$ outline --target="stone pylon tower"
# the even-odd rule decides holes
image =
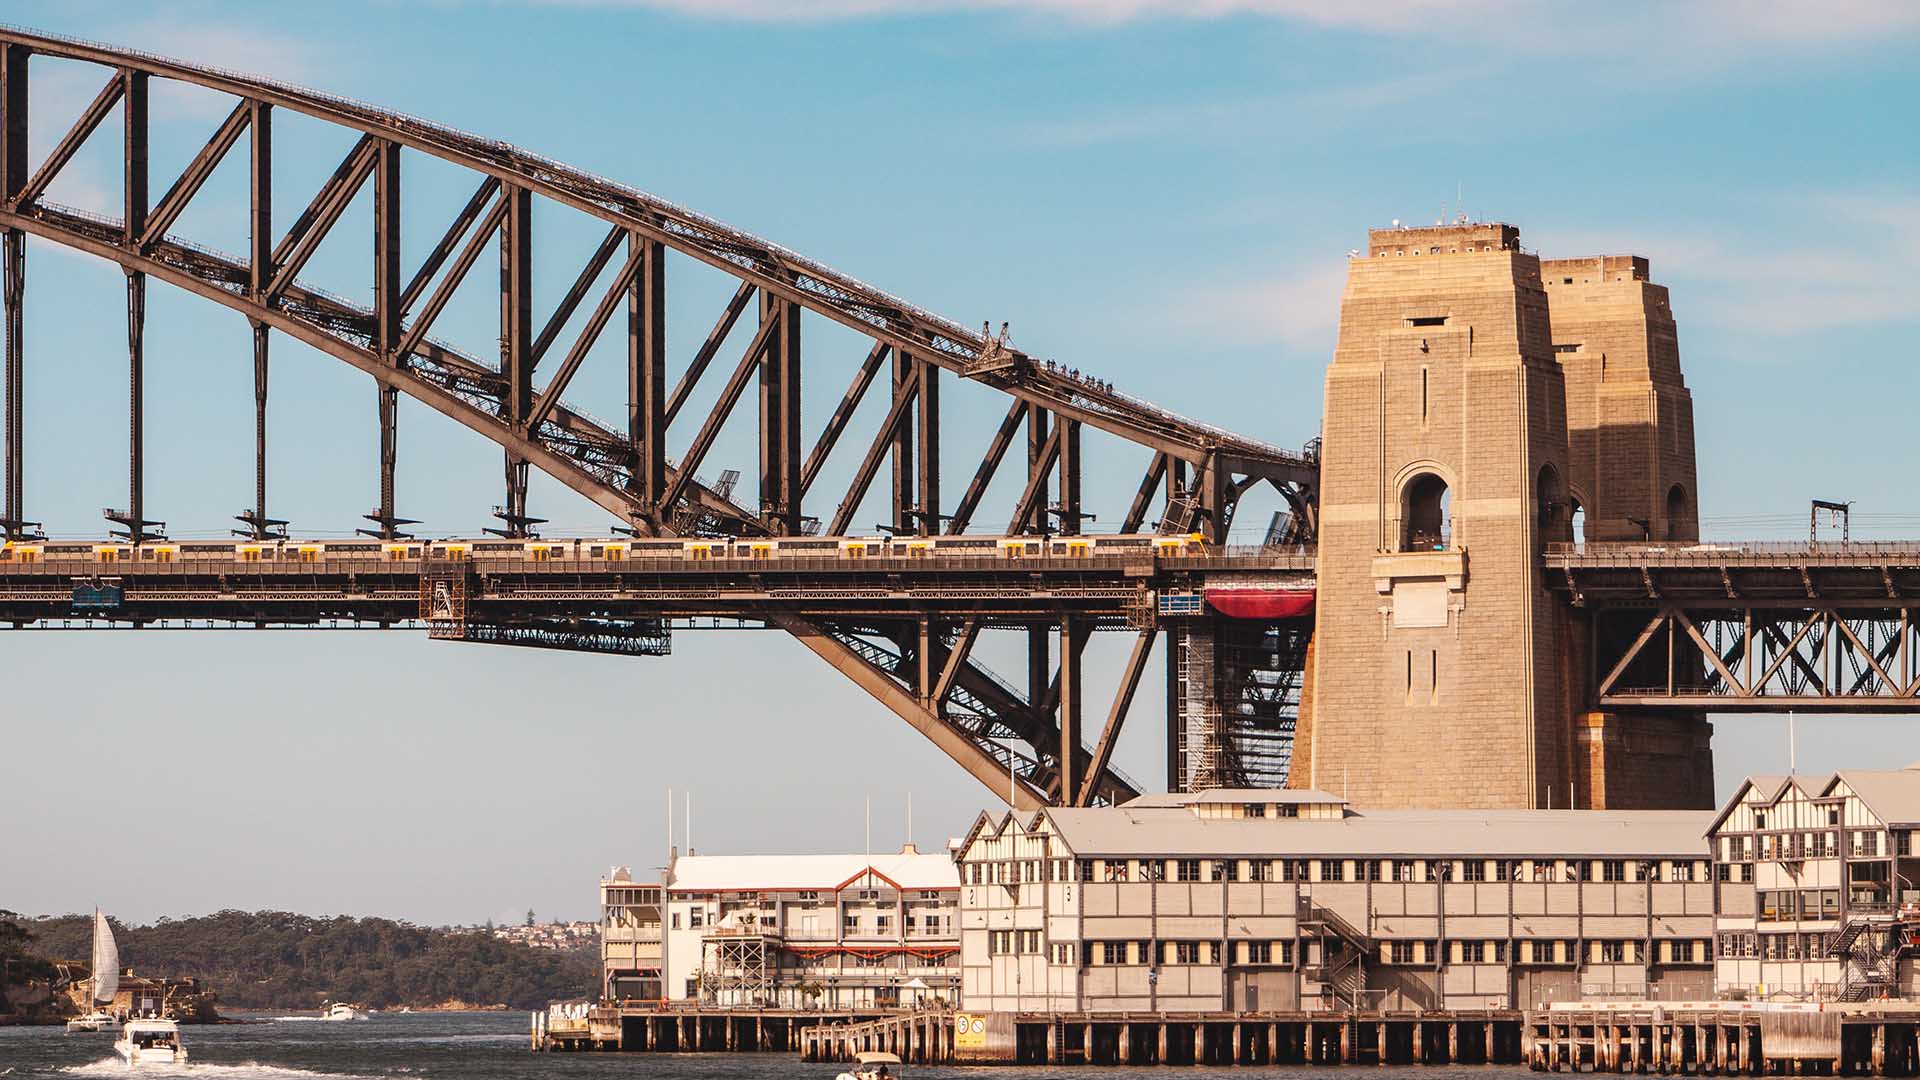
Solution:
[[[1293,753],[1292,783],[1345,793],[1356,805],[1375,807],[1568,807],[1572,801],[1571,732],[1563,655],[1570,636],[1569,612],[1540,585],[1539,556],[1545,541],[1569,537],[1566,494],[1569,454],[1565,387],[1553,348],[1548,302],[1537,257],[1520,251],[1517,228],[1501,223],[1370,231],[1368,252],[1351,258],[1335,355],[1326,379],[1320,498],[1319,590],[1312,668],[1312,715]]]
[[[1632,256],[1542,260],[1541,275],[1550,301],[1554,350],[1565,377],[1569,450],[1569,496],[1584,527],[1574,539],[1594,541],[1698,540],[1692,401],[1681,373],[1676,328],[1666,287],[1650,282],[1648,260]]]
[[[1543,260],[1540,269],[1550,304],[1554,350],[1565,377],[1569,450],[1567,495],[1578,541],[1697,541],[1699,533],[1692,403],[1682,375],[1675,324],[1667,288],[1651,282],[1648,261],[1635,255]],[[1710,726],[1702,716],[1646,715],[1588,711],[1589,672],[1584,661],[1592,635],[1632,635],[1639,626],[1589,621],[1576,613],[1569,666],[1579,677],[1569,702],[1574,730],[1573,780],[1577,804],[1602,808],[1672,808],[1713,806]]]
[[[1665,289],[1648,282],[1645,259],[1614,257],[1546,262],[1522,251],[1513,225],[1465,224],[1370,231],[1367,256],[1351,258],[1335,357],[1327,373],[1320,492],[1319,594],[1309,678],[1289,783],[1346,793],[1356,805],[1379,807],[1673,807],[1713,805],[1705,722],[1589,712],[1591,636],[1610,632],[1544,589],[1540,559],[1548,543],[1571,541],[1576,516],[1589,539],[1689,539],[1697,535],[1691,414]]]

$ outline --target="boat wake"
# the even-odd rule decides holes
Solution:
[[[170,1065],[142,1063],[132,1075],[151,1075],[193,1077],[197,1080],[377,1080],[377,1078],[345,1073],[332,1073],[253,1062],[213,1064],[189,1060],[186,1064]],[[110,1076],[124,1078],[130,1075],[128,1064],[117,1056],[81,1065],[66,1067],[60,1072],[76,1076]]]

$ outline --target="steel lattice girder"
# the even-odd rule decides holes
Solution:
[[[1920,711],[1920,632],[1911,609],[1903,607],[1720,608],[1665,605],[1653,610],[1618,610],[1595,615],[1596,700],[1601,708],[1672,707],[1720,712],[1753,711]]]
[[[895,406],[833,521],[846,530],[883,455],[893,460],[893,528],[939,532],[940,368],[1008,394],[1029,432],[1028,471],[1014,515],[1021,529],[1079,531],[1080,428],[1092,427],[1154,451],[1141,502],[1164,480],[1171,519],[1223,541],[1238,496],[1253,483],[1271,482],[1310,528],[1317,460],[1174,415],[1064,367],[1036,362],[985,331],[976,334],[787,250],[665,201],[510,146],[390,112],[263,79],[26,31],[0,30],[0,231],[7,235],[7,536],[25,535],[21,466],[22,233],[115,262],[127,273],[131,414],[129,510],[116,512],[136,542],[149,536],[143,498],[141,376],[145,282],[151,276],[243,314],[253,333],[257,459],[255,503],[241,518],[256,538],[282,523],[266,517],[267,332],[281,331],[370,375],[378,386],[382,444],[377,536],[399,536],[394,494],[396,395],[405,393],[505,449],[507,533],[525,532],[527,467],[535,466],[643,533],[795,533],[818,523],[802,514],[802,498],[881,365],[893,358]],[[760,330],[680,467],[664,462],[665,429],[714,351],[705,346],[670,399],[664,392],[664,253],[670,249],[738,279],[738,291],[708,342],[716,348],[750,299],[758,298]],[[271,235],[272,109],[288,108],[355,133],[357,142],[277,243]],[[179,80],[234,96],[232,108],[155,205],[147,188],[149,79]],[[800,317],[802,310],[847,326],[874,340],[840,412],[802,459]],[[474,171],[480,185],[419,268],[405,279],[400,258],[402,151],[428,154]],[[606,236],[543,325],[530,309],[533,194],[608,223]],[[28,64],[34,54],[94,63],[107,69],[105,85],[37,170],[27,171]],[[223,255],[167,234],[220,163],[250,130],[250,246],[246,257]],[[124,111],[125,208],[117,221],[43,203],[39,197],[117,105]],[[501,354],[498,365],[467,356],[428,336],[438,312],[496,234],[501,245]],[[371,180],[375,213],[374,304],[363,307],[301,284],[300,273]],[[715,431],[755,373],[760,383],[761,507],[752,510],[693,477]],[[625,296],[629,303],[629,429],[619,433],[560,402],[565,390]],[[1081,798],[1076,645],[1054,687],[1031,686],[1029,712],[1067,705],[1051,798]],[[645,636],[621,627],[510,621],[473,625],[492,640],[629,651]],[[624,236],[629,254],[545,388],[535,391],[534,370],[612,262]],[[963,531],[1011,438],[997,437],[949,531]],[[945,692],[990,699],[963,662]],[[309,618],[313,611],[265,600],[271,618]],[[1117,791],[1095,767],[1103,798]],[[1041,758],[1047,734],[1030,729]]]

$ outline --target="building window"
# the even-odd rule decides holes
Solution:
[[[1410,964],[1414,962],[1414,945],[1412,941],[1397,940],[1390,942],[1389,949],[1390,962],[1397,964]]]
[[[859,934],[859,916],[855,913],[848,913],[843,915],[843,932],[848,935]]]
[[[1020,931],[1020,952],[1024,954],[1037,954],[1041,952],[1041,935],[1038,929]]]
[[[1075,964],[1075,947],[1073,943],[1054,944],[1052,950],[1053,962],[1058,965],[1065,966],[1071,966]]]
[[[1624,942],[1618,941],[1602,941],[1597,943],[1599,961],[1603,963],[1624,963]]]
[[[1247,963],[1251,965],[1266,965],[1271,963],[1271,943],[1267,941],[1252,941],[1247,943]]]
[[[1304,859],[1291,860],[1291,880],[1305,882],[1310,880],[1309,861]]]
[[[1468,882],[1485,882],[1485,860],[1471,859],[1463,862],[1463,873],[1462,880]]]
[[[877,917],[876,933],[884,935],[891,933],[892,928],[892,916],[882,914]]]
[[[1695,863],[1691,861],[1682,861],[1672,864],[1672,880],[1680,882],[1691,882],[1695,880]]]
[[[1105,880],[1112,882],[1123,882],[1129,880],[1129,866],[1127,860],[1107,860],[1105,864]]]
[[[1177,880],[1184,882],[1196,882],[1200,880],[1200,861],[1193,859],[1184,859],[1177,862]]]
[[[1110,965],[1117,965],[1125,962],[1125,943],[1116,941],[1100,942],[1103,963]]]
[[[1363,880],[1374,882],[1381,880],[1381,869],[1383,865],[1383,860],[1368,859],[1359,863],[1359,867]]]
[[[1622,882],[1626,880],[1626,865],[1624,860],[1605,860],[1602,864],[1602,880],[1606,882]]]
[[[1199,943],[1190,941],[1174,942],[1174,963],[1188,965],[1199,963]]]
[[[1219,881],[1237,881],[1237,862],[1233,860],[1217,860],[1213,862],[1212,880]]]
[[[1270,880],[1270,864],[1267,860],[1257,859],[1249,862],[1249,880],[1256,882],[1264,882]]]
[[[1503,940],[1497,940],[1490,943],[1490,950],[1489,963],[1506,963],[1508,959],[1508,943]]]
[[[689,910],[689,924],[690,928],[701,928],[704,924],[704,917],[705,913],[703,908],[697,907]]]
[[[1403,551],[1446,550],[1450,534],[1448,485],[1434,473],[1422,473],[1412,478],[1402,495]]]
[[[1398,882],[1406,882],[1414,880],[1414,863],[1410,860],[1393,860],[1392,865],[1392,880]]]
[[[1346,880],[1345,871],[1345,864],[1343,860],[1322,860],[1320,880],[1324,882],[1341,882]]]
[[[1156,859],[1143,861],[1141,865],[1142,875],[1142,880],[1155,882],[1163,880],[1165,865],[1163,861]]]
[[[1246,818],[1263,818],[1268,817],[1266,804],[1254,803],[1242,804],[1242,816]]]
[[[1461,953],[1461,962],[1472,964],[1483,963],[1485,958],[1485,943],[1476,940],[1459,942]]]
[[[1088,882],[1096,880],[1093,871],[1093,861],[1089,859],[1083,859],[1077,861],[1078,876],[1077,881]]]

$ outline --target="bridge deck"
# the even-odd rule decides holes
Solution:
[[[991,559],[785,558],[779,560],[641,561],[477,559],[461,562],[334,558],[319,563],[188,560],[176,562],[50,562],[0,564],[0,621],[29,626],[45,620],[81,619],[125,623],[197,620],[298,624],[328,621],[392,624],[420,618],[424,581],[447,577],[461,581],[470,621],[509,623],[531,616],[756,619],[773,609],[816,617],[911,618],[928,611],[1021,625],[1069,614],[1088,616],[1106,625],[1121,625],[1127,611],[1157,590],[1195,591],[1208,587],[1310,588],[1313,583],[1311,553],[1224,553],[1200,556]]]

